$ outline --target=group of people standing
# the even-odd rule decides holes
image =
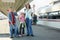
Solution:
[[[31,17],[32,12],[31,7],[29,3],[27,3],[26,2],[25,7],[26,8],[23,13],[22,11],[18,17],[20,24],[19,30],[20,30],[18,33],[18,26],[16,24],[16,17],[15,16],[16,12],[13,11],[11,7],[10,9],[9,7],[8,12],[9,23],[10,29],[10,36],[11,38],[16,37],[18,37],[20,34],[20,36],[24,34],[25,34],[24,29],[26,25],[27,32],[27,36],[35,36],[33,35],[32,24],[32,15]]]

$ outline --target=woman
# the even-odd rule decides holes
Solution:
[[[32,12],[31,7],[29,3],[28,3],[25,5],[26,9],[24,10],[25,14],[26,22],[27,32],[27,36],[33,36],[32,25],[32,17],[31,16]]]

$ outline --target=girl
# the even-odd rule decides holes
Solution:
[[[24,33],[25,23],[25,16],[23,12],[22,11],[19,17],[20,25],[20,31],[19,32],[21,37]]]

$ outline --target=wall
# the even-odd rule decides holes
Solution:
[[[0,20],[0,34],[9,33],[9,28],[8,19],[4,19],[6,20]]]

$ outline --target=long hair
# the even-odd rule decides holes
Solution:
[[[25,4],[26,9],[27,7],[27,5],[29,5],[29,9],[31,9],[31,7],[29,3]]]

